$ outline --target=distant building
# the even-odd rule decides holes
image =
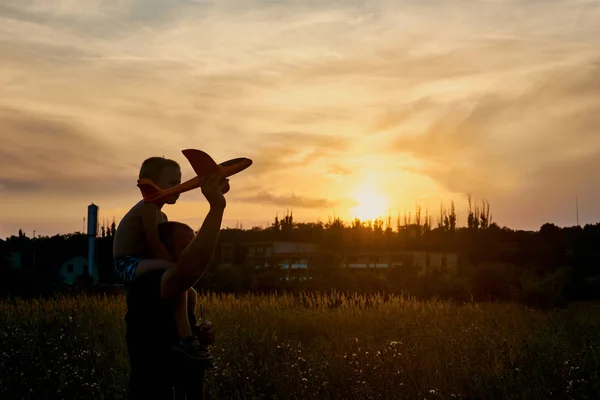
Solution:
[[[414,265],[418,267],[421,273],[425,274],[426,273],[438,272],[445,273],[445,272],[456,273],[458,266],[458,257],[456,253],[433,252],[414,252]]]
[[[11,268],[18,269],[22,268],[22,260],[21,253],[19,252],[9,252],[7,256],[8,264]]]
[[[88,275],[88,260],[81,256],[77,256],[63,262],[59,270],[59,279],[60,279],[67,284],[71,285],[77,282],[80,277],[84,275]],[[97,281],[98,277],[96,275],[95,280]]]
[[[285,269],[304,269],[308,268],[311,262],[323,256],[319,249],[319,245],[314,243],[285,241],[260,241],[256,242],[245,242],[240,244],[230,243],[222,243],[220,247],[220,260],[222,265],[233,265],[237,258],[246,264],[250,263],[259,268],[261,267],[278,266]]]
[[[315,253],[319,251],[319,245],[314,243],[283,241],[267,241],[263,242],[247,242],[242,244],[245,257],[261,257],[266,256],[268,257],[273,255],[289,253],[297,253],[301,254],[308,253]]]
[[[377,252],[366,252],[346,254],[341,257],[340,266],[343,268],[373,269],[382,268],[393,268],[410,266],[417,267],[420,273],[423,274],[435,271],[444,272],[456,272],[458,264],[458,256],[454,253],[426,252],[403,251],[397,252]]]
[[[456,272],[458,264],[458,258],[457,253],[401,251],[377,251],[337,254],[322,250],[318,244],[313,243],[286,241],[258,241],[254,242],[235,243],[231,242],[221,243],[219,250],[219,260],[222,265],[230,266],[236,264],[249,264],[257,268],[276,267],[289,270],[297,270],[308,269],[316,262],[334,264],[343,268],[356,269],[377,269],[411,267],[417,267],[420,274],[430,273],[435,271],[444,272]]]
[[[365,252],[345,254],[341,256],[340,267],[345,268],[381,268],[400,267],[414,264],[412,252],[374,252]]]

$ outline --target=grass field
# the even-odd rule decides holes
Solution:
[[[207,376],[207,398],[250,399],[324,398],[351,399],[583,399],[600,398],[600,316],[592,305],[579,305],[556,311],[535,311],[516,304],[472,304],[460,305],[438,302],[421,302],[399,297],[324,295],[284,295],[235,297],[231,296],[200,296],[200,304],[217,329],[217,341],[212,350],[220,370]],[[0,399],[88,398],[115,399],[124,398],[128,369],[124,332],[125,298],[80,295],[49,300],[0,300]]]

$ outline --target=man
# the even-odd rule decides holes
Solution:
[[[167,223],[161,226],[162,238],[166,246],[176,263],[171,269],[148,272],[131,284],[127,297],[128,310],[126,316],[127,329],[126,338],[131,368],[129,386],[129,399],[173,399],[173,387],[185,385],[193,392],[194,399],[201,398],[204,370],[193,361],[185,357],[178,357],[171,349],[171,345],[178,334],[173,312],[176,299],[195,284],[204,274],[214,254],[226,204],[224,195],[229,189],[228,180],[217,173],[204,180],[201,186],[202,192],[209,203],[210,208],[199,232],[195,235],[189,226],[177,223]],[[214,333],[208,332],[209,337]]]

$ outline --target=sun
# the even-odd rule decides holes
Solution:
[[[357,205],[349,210],[352,217],[360,219],[362,221],[367,221],[379,218],[383,218],[388,208],[388,202],[386,197],[372,185],[362,185],[354,194],[353,199],[356,201]]]

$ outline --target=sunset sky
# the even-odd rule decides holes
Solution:
[[[440,202],[456,201],[461,225],[466,221],[466,193],[489,200],[495,223],[513,228],[538,229],[545,222],[575,225],[575,199],[578,194],[580,223],[600,222],[600,2],[592,0],[444,1],[327,1],[35,0],[0,0],[0,238],[23,231],[45,235],[78,231],[91,201],[99,206],[101,218],[118,219],[141,197],[135,182],[142,160],[160,154],[180,162],[184,180],[194,176],[180,150],[193,147],[208,152],[219,162],[236,157],[251,157],[255,165],[232,179],[224,225],[262,226],[291,208],[297,221],[324,221],[335,214],[345,219],[403,212],[419,204],[438,216]],[[183,194],[178,204],[164,208],[169,217],[199,227],[207,208],[200,190]]]

